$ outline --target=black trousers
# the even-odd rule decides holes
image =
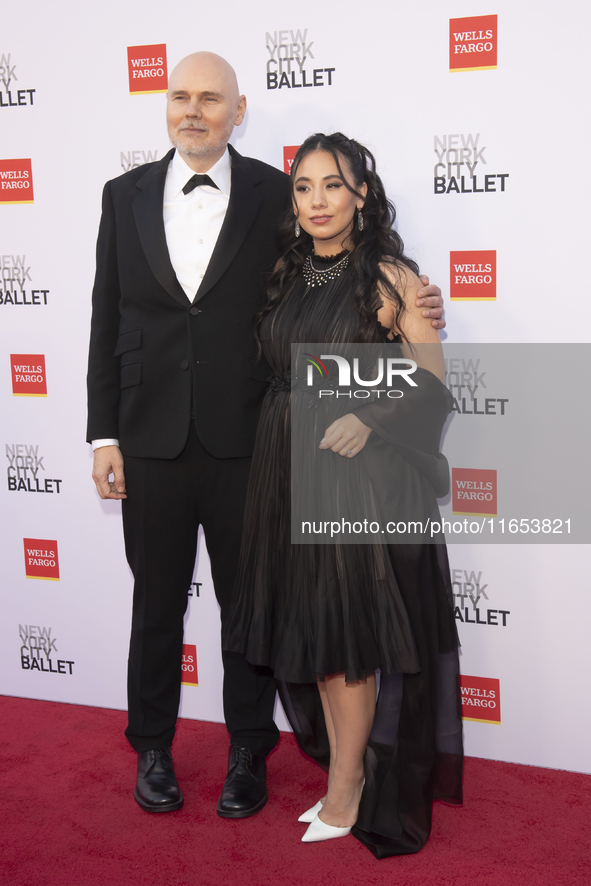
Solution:
[[[193,425],[184,452],[174,460],[125,457],[127,499],[122,502],[126,555],[135,579],[128,672],[128,726],[125,734],[137,752],[170,745],[174,736],[180,696],[184,612],[194,569],[199,525],[203,527],[222,624],[229,610],[234,589],[240,549],[250,458],[215,459],[202,446]],[[241,654],[222,652],[224,671],[223,696],[224,714],[231,741],[264,756],[277,744],[279,732],[273,721],[275,686],[271,670],[252,666]]]

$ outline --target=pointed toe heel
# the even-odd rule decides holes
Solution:
[[[328,840],[346,836],[351,832],[352,827],[334,827],[326,824],[316,815],[301,840],[303,842],[315,842]]]
[[[319,800],[314,806],[307,810],[298,817],[298,822],[305,823],[311,823],[314,819],[317,814],[322,808],[322,800]]]

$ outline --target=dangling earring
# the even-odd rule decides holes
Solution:
[[[364,227],[364,222],[361,210],[362,209],[358,209],[358,213],[357,220],[358,228],[360,232],[363,231]]]
[[[301,231],[300,225],[298,220],[296,218],[295,225],[295,235],[297,239],[300,235]]]

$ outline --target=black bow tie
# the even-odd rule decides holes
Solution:
[[[194,174],[186,183],[182,190],[185,195],[191,192],[194,188],[207,185],[219,190],[218,186],[214,182],[208,174]]]

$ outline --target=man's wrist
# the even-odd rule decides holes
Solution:
[[[99,439],[93,440],[92,439],[91,444],[93,452],[100,448],[108,446],[115,446],[119,447],[119,440],[114,438],[103,438]]]

